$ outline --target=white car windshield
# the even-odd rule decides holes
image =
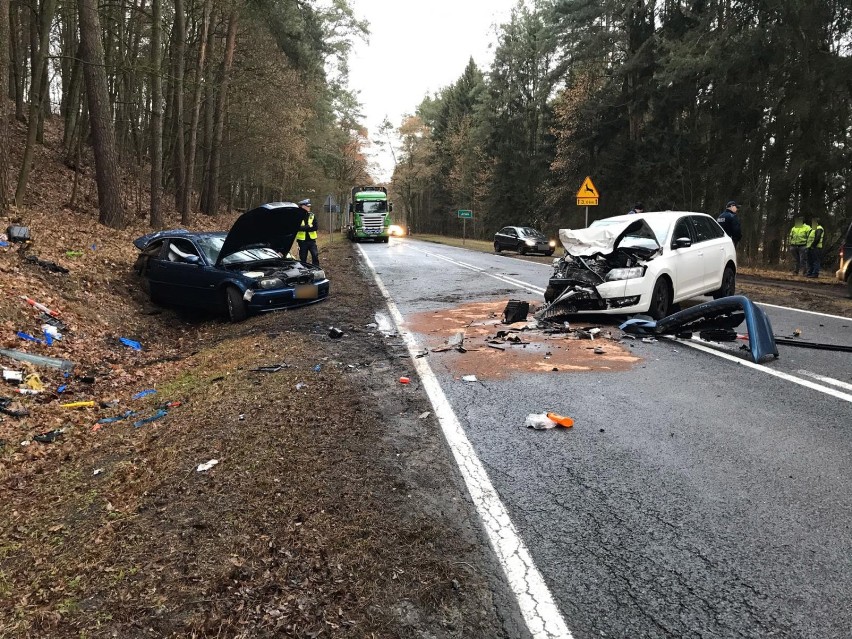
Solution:
[[[242,250],[227,256],[222,261],[223,265],[238,264],[259,261],[279,259],[283,256],[280,253],[270,248],[261,247]],[[216,264],[220,252],[225,240],[225,236],[211,236],[198,238],[198,243],[206,258],[210,264]]]

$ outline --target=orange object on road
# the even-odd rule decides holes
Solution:
[[[409,384],[410,382],[410,378],[406,377],[400,377],[399,382],[403,384]]]
[[[574,423],[573,419],[569,417],[556,414],[557,413],[548,412],[546,414],[548,418],[560,426],[565,428],[569,428],[573,427]]]

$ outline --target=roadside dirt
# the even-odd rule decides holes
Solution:
[[[71,378],[69,391],[22,398],[15,404],[31,415],[0,422],[5,442],[0,467],[0,636],[458,637],[524,636],[476,521],[419,384],[401,385],[398,379],[415,374],[397,339],[380,333],[373,324],[378,294],[358,269],[350,245],[339,243],[323,249],[322,260],[333,282],[331,300],[300,309],[255,317],[240,325],[153,308],[135,292],[135,282],[126,276],[133,253],[97,271],[108,288],[122,291],[105,309],[68,290],[81,288],[75,273],[59,276],[28,270],[14,253],[4,254],[5,300],[35,289],[70,320],[68,336],[51,354],[84,361],[94,384]],[[33,322],[25,303],[4,307],[5,330]],[[118,400],[109,408],[61,409],[61,402]],[[135,428],[131,421],[154,415],[158,405],[180,401],[162,418]],[[55,428],[66,431],[53,443],[36,443],[31,436]],[[117,346],[117,336],[129,334],[144,344],[139,352]],[[99,418],[122,415],[126,410],[138,411],[132,418],[91,429]],[[63,382],[62,373],[38,369],[50,389]],[[132,394],[150,387],[158,392],[134,401]],[[250,369],[281,363],[278,372],[257,372]],[[328,337],[330,325],[346,331],[341,339]],[[197,472],[198,464],[219,460],[209,471]],[[5,336],[2,346],[21,347]]]

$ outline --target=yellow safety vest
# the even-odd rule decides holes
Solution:
[[[307,231],[308,228],[314,226],[314,214],[310,212],[307,221],[303,219],[301,223],[300,228],[296,236],[296,241],[305,241],[307,232],[307,238],[315,240],[317,239],[317,231]]]
[[[807,243],[809,233],[810,235],[811,228],[808,224],[804,223],[800,225],[794,225],[791,230],[789,236],[789,242],[791,246],[805,246]]]
[[[809,233],[807,241],[807,248],[823,248],[824,232],[824,228],[818,223],[817,226],[813,227]],[[818,230],[819,232],[819,239],[814,243]]]

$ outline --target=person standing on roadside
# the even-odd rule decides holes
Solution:
[[[800,215],[794,219],[794,224],[789,233],[789,244],[794,266],[793,271],[793,275],[799,275],[800,269],[803,275],[808,272],[807,242],[811,227],[804,221],[804,217]]]
[[[811,228],[808,235],[806,244],[807,248],[808,270],[805,277],[810,277],[817,278],[821,269],[821,263],[824,234],[824,228],[820,225],[818,217],[813,217]]]
[[[634,206],[627,214],[640,214],[644,212],[644,204],[641,202],[637,202]]]
[[[716,220],[725,232],[732,240],[736,247],[742,236],[741,225],[737,214],[738,210],[738,206],[736,202],[732,200],[727,203],[725,209]]]
[[[317,244],[317,223],[314,215],[311,211],[311,199],[305,199],[297,203],[305,213],[298,231],[296,237],[299,248],[299,260],[306,263],[309,252],[311,257],[311,263],[316,266],[319,266],[319,260]]]

